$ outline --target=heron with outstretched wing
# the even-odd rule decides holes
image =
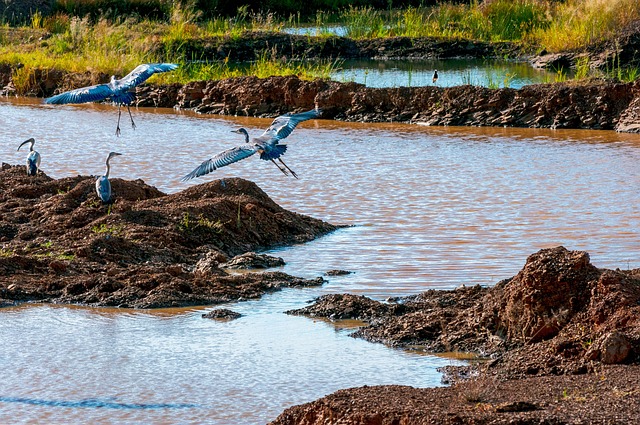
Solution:
[[[177,64],[169,63],[156,63],[152,64],[143,64],[138,66],[131,72],[120,80],[113,75],[109,83],[95,85],[76,89],[62,93],[46,99],[44,103],[51,104],[85,103],[109,99],[114,103],[118,105],[118,122],[116,131],[116,135],[120,135],[120,130],[121,106],[126,105],[131,121],[132,126],[135,130],[136,126],[131,115],[130,106],[135,98],[134,88],[144,82],[154,74],[166,72],[174,70],[179,67]]]
[[[322,109],[314,109],[303,113],[282,115],[274,119],[270,126],[265,130],[263,134],[250,140],[247,130],[243,128],[233,131],[245,135],[245,143],[224,151],[205,161],[191,172],[181,179],[185,181],[205,175],[217,169],[248,157],[259,152],[261,159],[271,161],[287,176],[290,172],[293,177],[298,178],[296,173],[287,166],[281,158],[287,149],[287,145],[279,144],[279,141],[289,136],[299,123],[308,120],[317,118],[322,114]],[[283,167],[278,164],[277,159]]]

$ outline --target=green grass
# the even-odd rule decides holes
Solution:
[[[100,224],[92,226],[91,231],[99,236],[104,234],[116,236],[120,234],[124,229],[124,225],[112,225],[110,226],[105,223]]]
[[[34,73],[39,69],[58,69],[73,72],[90,72],[123,76],[141,62],[176,62],[182,65],[179,70],[155,77],[157,82],[165,83],[220,79],[248,75],[263,77],[274,75],[296,75],[303,79],[326,78],[341,64],[335,61],[293,61],[277,57],[273,51],[257,52],[256,60],[250,64],[233,64],[228,61],[202,61],[184,56],[185,46],[215,37],[241,38],[246,31],[281,31],[286,25],[302,25],[300,13],[283,19],[272,13],[255,13],[241,6],[232,18],[219,16],[205,19],[204,9],[197,8],[208,1],[131,0],[58,0],[58,14],[46,17],[36,12],[23,28],[9,28],[8,24],[0,25],[0,62],[20,66],[15,69],[13,79],[19,94],[27,93],[34,85]],[[318,35],[329,35],[329,22],[345,26],[348,36],[355,38],[390,37],[398,36],[519,42],[534,49],[552,52],[581,48],[591,43],[612,37],[627,24],[640,18],[640,2],[636,0],[567,0],[563,2],[549,2],[542,0],[497,0],[487,3],[476,0],[468,4],[440,3],[432,7],[411,7],[401,10],[349,6],[334,14],[335,8],[317,12],[310,18],[319,28]],[[638,79],[638,69],[623,69],[611,63],[616,78],[625,81]],[[115,12],[127,10],[150,10],[154,7],[160,11],[158,20]],[[101,6],[104,13],[73,16],[72,11],[100,10]],[[579,76],[590,74],[584,64],[578,64]],[[501,85],[508,86],[511,80],[505,76]]]
[[[567,0],[550,10],[551,20],[547,27],[532,31],[532,36],[540,47],[550,52],[556,52],[573,49],[578,49],[593,43],[613,37],[618,31],[633,21],[640,19],[640,3],[636,0]]]

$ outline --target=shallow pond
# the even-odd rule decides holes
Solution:
[[[478,86],[497,88],[509,87],[514,88],[520,88],[526,85],[557,81],[555,79],[567,77],[555,72],[533,68],[529,63],[497,60],[484,60],[456,59],[438,60],[350,60],[340,63],[338,69],[330,75],[333,80],[344,82],[351,81],[363,84],[369,87],[381,88],[392,87],[417,87],[435,85],[441,87],[450,87],[468,84]],[[438,70],[438,79],[434,85],[433,80],[434,70]]]
[[[42,159],[42,170],[53,177],[104,173],[104,159],[111,149],[124,154],[112,161],[112,177],[141,179],[169,193],[212,179],[238,176],[257,182],[280,206],[349,227],[307,244],[271,250],[287,262],[284,272],[311,278],[336,268],[355,272],[347,276],[330,277],[322,288],[281,291],[258,300],[225,306],[245,315],[231,323],[200,318],[211,307],[155,311],[115,310],[35,305],[0,310],[0,368],[4,371],[0,388],[0,423],[164,423],[259,424],[274,419],[285,407],[310,401],[344,387],[392,383],[422,387],[439,385],[438,365],[457,364],[456,360],[397,350],[348,337],[349,329],[311,319],[283,315],[284,310],[300,307],[315,296],[337,292],[361,293],[377,299],[466,284],[492,285],[517,273],[532,252],[561,244],[570,249],[588,250],[596,267],[640,268],[640,136],[609,132],[427,127],[391,124],[351,124],[322,120],[305,123],[290,136],[285,160],[301,179],[286,178],[273,164],[253,157],[186,184],[179,179],[213,154],[242,142],[231,130],[243,126],[257,136],[271,120],[235,117],[203,116],[170,110],[134,109],[135,132],[123,116],[122,137],[114,137],[117,109],[109,105],[45,106],[32,99],[0,100],[0,162],[22,163],[26,153],[15,151],[21,141],[35,136]]]

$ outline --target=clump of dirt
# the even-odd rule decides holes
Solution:
[[[167,195],[141,181],[111,180],[116,203],[104,206],[94,193],[95,177],[79,176],[55,180],[42,173],[35,177],[28,177],[22,167],[3,164],[0,175],[0,300],[38,301],[145,308],[218,303],[259,297],[265,292],[288,286],[321,285],[322,278],[307,280],[276,272],[264,273],[230,274],[217,267],[235,255],[285,244],[305,242],[337,229],[334,225],[285,210],[279,206],[252,182],[235,178],[214,181],[196,186],[175,194]]]
[[[585,373],[599,363],[637,363],[640,359],[640,269],[626,271],[599,269],[592,265],[586,252],[566,250],[564,246],[540,251],[530,256],[522,270],[515,276],[489,288],[463,286],[451,291],[431,290],[415,296],[398,298],[385,303],[354,295],[329,295],[319,298],[313,305],[288,313],[339,319],[352,318],[370,322],[355,332],[354,336],[398,347],[422,347],[425,351],[436,352],[460,351],[473,352],[493,358],[489,368],[510,376],[540,374]]]

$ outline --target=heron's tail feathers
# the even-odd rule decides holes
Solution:
[[[287,149],[287,145],[285,144],[278,144],[273,147],[269,152],[264,151],[266,152],[261,153],[260,158],[264,160],[271,160],[279,158],[279,157],[285,153]]]

